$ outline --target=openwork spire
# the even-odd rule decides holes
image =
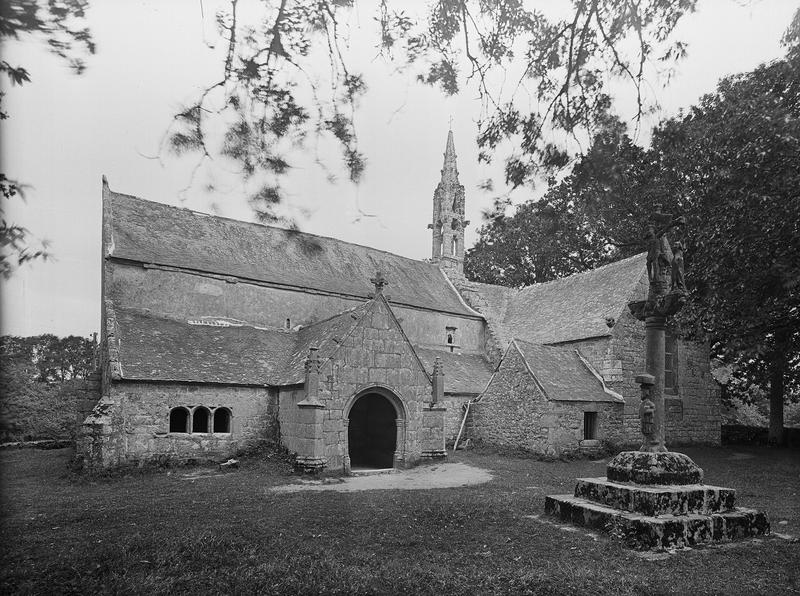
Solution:
[[[465,220],[465,189],[458,179],[457,159],[452,128],[448,132],[441,178],[434,193],[433,204],[433,221],[428,226],[432,231],[432,261],[445,270],[459,275],[463,275],[464,241],[464,229],[469,222]]]
[[[447,140],[442,171],[442,175],[441,180],[443,184],[448,185],[458,184],[457,156],[455,150],[453,134],[452,130],[449,130]]]

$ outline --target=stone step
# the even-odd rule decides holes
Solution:
[[[373,468],[351,468],[350,473],[351,476],[367,476],[387,474],[393,474],[398,472],[398,470],[394,468],[377,469]]]
[[[666,514],[683,515],[691,513],[708,514],[732,510],[735,506],[735,489],[700,484],[678,485],[637,485],[614,482],[604,477],[599,478],[582,478],[577,480],[574,495],[612,508],[650,516]]]
[[[743,508],[707,515],[700,514],[647,516],[627,511],[618,510],[573,495],[555,495],[545,497],[545,512],[569,523],[604,531],[624,540],[627,545],[637,548],[678,547],[703,543],[737,539],[768,534],[770,530],[769,522],[765,513]]]

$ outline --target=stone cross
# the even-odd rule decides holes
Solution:
[[[668,317],[677,313],[687,300],[683,266],[683,247],[680,241],[671,246],[666,234],[673,228],[685,224],[685,217],[673,218],[672,214],[662,213],[660,203],[650,217],[644,237],[648,249],[647,264],[649,287],[647,299],[629,303],[629,309],[636,318],[645,322],[645,354],[646,372],[636,377],[642,389],[642,403],[640,415],[644,440],[640,451],[659,452],[667,451],[664,439],[665,415],[664,400],[665,328]]]

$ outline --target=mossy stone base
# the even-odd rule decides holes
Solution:
[[[666,485],[642,486],[612,482],[604,478],[582,478],[577,480],[574,495],[615,509],[650,516],[665,515],[684,515],[693,513],[705,515],[732,510],[735,503],[735,489],[698,484],[670,486]]]
[[[546,513],[573,524],[607,532],[624,541],[627,546],[635,548],[668,548],[738,539],[769,534],[770,526],[766,514],[752,509],[741,508],[705,515],[699,514],[647,516],[627,511],[622,511],[572,495],[546,496],[545,505]]]
[[[619,454],[612,459],[607,466],[607,480],[615,482],[629,482],[645,485],[684,485],[701,483],[703,478],[703,471],[687,455],[675,452],[661,452],[627,451]]]

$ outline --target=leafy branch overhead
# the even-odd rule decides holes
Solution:
[[[0,3],[0,43],[13,39],[31,38],[41,41],[51,53],[64,60],[78,74],[83,73],[86,67],[84,60],[85,54],[94,54],[96,47],[89,30],[85,25],[88,0],[15,0]],[[39,248],[28,247],[28,229],[11,222],[4,217],[0,221],[0,275],[7,278],[13,271],[15,266],[40,258],[47,258],[46,242]],[[0,59],[0,72],[8,78],[12,85],[22,85],[31,81],[31,73],[23,66]],[[23,185],[4,173],[0,173],[0,193],[5,200],[22,194]],[[0,121],[10,116],[0,104]],[[5,94],[0,91],[0,103]]]
[[[637,121],[651,106],[643,93],[648,61],[671,63],[685,55],[684,45],[670,37],[680,17],[693,10],[697,0],[576,0],[562,3],[538,2],[533,9],[520,0],[438,0],[423,14],[403,3],[383,0],[376,6],[375,46],[382,56],[403,69],[414,69],[418,82],[438,87],[449,96],[469,89],[480,97],[481,112],[476,131],[482,161],[489,162],[507,146],[516,148],[505,157],[505,182],[514,188],[565,165],[590,132],[604,128],[614,121],[609,81],[621,77],[628,81],[636,99]],[[251,199],[262,220],[274,221],[274,205],[281,199],[280,180],[291,166],[288,155],[311,134],[335,139],[341,149],[343,164],[353,182],[359,182],[367,162],[359,150],[355,119],[358,103],[368,89],[363,76],[349,67],[353,60],[348,44],[353,27],[361,27],[352,2],[345,0],[262,0],[258,17],[244,12],[239,0],[230,0],[226,9],[218,13],[215,21],[225,48],[219,79],[206,87],[193,102],[175,116],[168,138],[168,147],[177,154],[199,154],[201,163],[218,155],[234,160],[248,180],[261,187]],[[550,15],[559,9],[564,17]],[[221,124],[224,133],[214,136]]]
[[[770,386],[773,412],[782,412],[782,396],[800,391],[800,171],[797,166],[800,149],[800,35],[787,33],[787,57],[720,81],[717,88],[684,113],[661,123],[653,132],[652,146],[645,150],[633,144],[620,123],[596,135],[590,148],[565,179],[553,181],[543,198],[522,203],[513,214],[506,214],[502,202],[479,232],[479,239],[464,261],[467,276],[478,281],[515,286],[547,281],[642,252],[642,225],[658,203],[668,212],[686,217],[687,279],[692,295],[677,320],[683,332],[693,338],[710,341],[717,356],[737,367],[737,374],[763,387]],[[783,420],[772,419],[777,441]],[[792,25],[800,32],[800,11]]]

